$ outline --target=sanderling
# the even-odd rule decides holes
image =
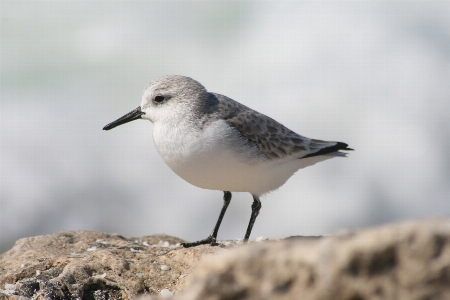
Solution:
[[[260,196],[282,186],[297,170],[334,157],[346,155],[341,150],[351,150],[346,143],[325,141],[307,138],[297,134],[271,118],[225,96],[207,91],[199,82],[184,76],[164,76],[149,83],[143,93],[141,105],[126,115],[107,125],[103,129],[108,130],[128,122],[139,119],[146,119],[153,123],[153,139],[158,152],[168,166],[183,179],[200,188],[224,191],[223,206],[215,226],[210,236],[206,239],[191,243],[183,243],[184,248],[204,244],[217,245],[217,235],[222,219],[231,200],[231,192],[250,192],[253,197],[252,212],[243,242],[248,241],[253,225],[261,207]]]

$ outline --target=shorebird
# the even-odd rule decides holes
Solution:
[[[165,162],[175,173],[188,182],[203,189],[220,190],[224,192],[222,209],[212,233],[205,239],[191,243],[183,243],[184,248],[205,244],[217,245],[217,234],[224,215],[231,200],[232,192],[249,192],[253,197],[251,217],[244,238],[244,242],[248,241],[255,221],[261,208],[261,196],[280,187],[298,170],[325,160],[346,155],[342,150],[351,150],[346,143],[311,139],[298,134],[271,118],[223,95],[207,91],[203,85],[189,77],[174,75],[162,77],[152,81],[145,88],[140,106],[103,128],[107,130],[134,120],[143,119],[153,122],[153,138],[157,151]]]

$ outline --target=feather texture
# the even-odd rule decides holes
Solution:
[[[320,155],[324,155],[343,150],[350,150],[345,143],[312,139],[299,135],[273,119],[246,106],[225,96],[211,92],[210,101],[216,103],[212,118],[221,118],[225,120],[228,125],[238,131],[242,138],[247,142],[250,147],[255,147],[260,155],[270,160],[279,159],[292,156],[300,159]]]

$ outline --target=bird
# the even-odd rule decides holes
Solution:
[[[298,170],[334,157],[345,157],[347,153],[342,151],[351,151],[347,143],[312,139],[298,134],[273,119],[221,94],[210,92],[199,82],[189,77],[178,75],[166,75],[151,81],[144,90],[140,106],[116,120],[104,126],[103,130],[109,130],[126,123],[139,119],[148,120],[153,123],[153,140],[159,154],[167,165],[179,176],[190,184],[205,189],[223,191],[223,205],[213,231],[207,238],[194,242],[186,242],[181,245],[186,248],[205,244],[218,245],[217,236],[221,223],[232,197],[232,192],[249,192],[252,196],[251,214],[243,242],[248,242],[253,226],[261,208],[260,197],[280,187]]]

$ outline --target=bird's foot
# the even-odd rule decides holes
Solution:
[[[212,246],[216,246],[220,245],[216,242],[216,238],[212,236],[209,236],[208,238],[198,241],[190,243],[181,243],[181,245],[185,248],[193,247],[205,244],[209,244]]]

